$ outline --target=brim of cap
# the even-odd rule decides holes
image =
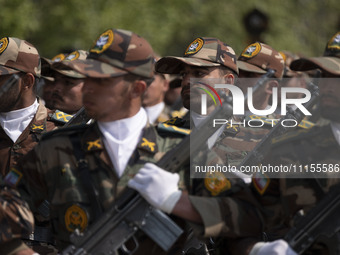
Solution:
[[[4,75],[18,73],[21,71],[14,69],[3,66],[0,65],[0,75]]]
[[[57,72],[65,76],[73,78],[86,78],[86,76],[76,71],[72,70],[63,70],[53,69]]]
[[[41,75],[41,78],[45,79],[49,81],[52,81],[52,83],[55,79],[54,78],[49,76],[45,76]]]
[[[267,73],[267,71],[256,66],[243,61],[237,61],[237,65],[239,69],[244,71],[256,73],[260,73],[262,74]]]
[[[179,74],[182,70],[183,64],[186,64],[192,66],[203,67],[207,67],[220,66],[220,64],[211,62],[210,61],[192,57],[175,57],[172,56],[168,57],[164,57],[157,61],[155,65],[155,70],[160,73],[173,74]]]
[[[71,68],[72,69],[87,77],[96,78],[105,78],[116,77],[124,75],[128,73],[128,72],[122,69],[113,66],[103,62],[92,59],[88,59],[82,60],[76,59],[78,60],[56,62],[52,64],[52,67],[59,70],[64,68],[65,67]]]
[[[292,70],[299,71],[307,71],[320,68],[321,69],[329,73],[336,75],[340,75],[340,58],[334,57],[317,57],[313,58],[302,58],[291,62],[290,67]]]

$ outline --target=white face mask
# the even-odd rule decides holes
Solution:
[[[35,101],[31,106],[21,109],[9,112],[4,113],[0,113],[0,123],[3,129],[10,138],[15,143],[24,130],[25,130],[30,123],[34,117],[37,111],[39,104],[37,100],[35,100]]]

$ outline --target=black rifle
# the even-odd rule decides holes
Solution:
[[[90,119],[90,117],[88,116],[84,107],[82,107],[77,113],[73,115],[73,117],[62,127],[67,127],[80,124],[86,124]]]
[[[328,193],[318,202],[316,206],[309,211],[305,216],[300,216],[297,220],[296,225],[286,234],[284,238],[297,254],[302,254],[315,243],[319,243],[327,247],[329,252],[326,254],[332,255],[336,255],[340,254],[339,232],[340,230],[340,185],[338,184],[332,187]]]
[[[61,254],[66,255],[112,254],[119,249],[128,254],[133,254],[138,248],[138,241],[134,236],[138,230],[142,231],[148,236],[164,250],[167,252],[183,232],[167,215],[149,205],[139,193],[132,189],[126,188],[108,212],[104,213],[99,220],[95,222],[83,233],[76,232],[71,235],[71,241],[73,244],[67,247]],[[167,153],[158,161],[157,165],[162,168],[170,172],[178,172],[184,165],[188,164],[191,156],[195,156],[202,148],[206,146],[206,141],[221,127],[212,127],[213,120],[232,116],[232,106],[228,103],[224,103],[223,105],[216,108],[202,123],[198,128],[193,130],[190,135],[186,137],[172,150]],[[271,71],[259,81],[254,91],[261,86],[273,75],[273,71]],[[133,240],[135,246],[132,250],[128,250],[125,244],[129,240]]]
[[[12,74],[10,78],[0,87],[0,99],[10,88],[11,87],[19,80],[19,77],[20,79],[19,75],[14,73],[15,74]]]
[[[294,111],[288,107],[287,114],[280,119],[276,125],[272,128],[270,132],[267,133],[249,154],[245,157],[238,167],[239,169],[243,166],[251,166],[260,165],[264,158],[266,156],[270,149],[274,138],[284,134],[289,130],[290,130],[294,127],[289,127],[281,124],[288,120],[295,120],[298,125],[301,122],[305,116],[302,111],[298,108]],[[319,90],[318,86],[311,82],[308,85],[311,94],[311,98],[308,102],[304,104],[304,107],[309,110],[315,105],[319,96]]]

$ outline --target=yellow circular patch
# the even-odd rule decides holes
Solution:
[[[80,55],[78,51],[73,51],[75,52],[70,53],[66,58],[65,60],[69,60],[70,61],[78,59]]]
[[[9,42],[7,37],[5,37],[1,39],[0,42],[0,54],[2,54],[2,53],[7,47]]]
[[[231,188],[231,184],[229,180],[225,177],[223,173],[217,172],[213,173],[207,173],[205,180],[204,179],[205,186],[211,193],[212,196],[216,196],[222,192],[227,190]]]
[[[82,232],[84,231],[88,224],[88,217],[86,212],[84,209],[77,205],[73,205],[67,209],[65,213],[65,224],[67,231],[74,232],[76,228],[77,229]]]
[[[241,56],[248,58],[251,58],[255,56],[259,53],[261,49],[261,45],[258,43],[254,43],[250,45],[242,52]]]
[[[203,47],[204,43],[203,39],[199,38],[196,39],[190,44],[186,50],[185,55],[189,55],[197,53],[202,47]]]
[[[329,42],[327,46],[328,49],[334,49],[339,50],[340,48],[340,32],[339,32],[333,36]]]
[[[99,37],[96,42],[92,47],[90,50],[90,52],[93,52],[99,54],[106,50],[112,43],[114,39],[114,35],[112,30],[108,30],[99,36]]]
[[[65,54],[61,53],[55,56],[50,60],[53,62],[59,62],[65,59]]]

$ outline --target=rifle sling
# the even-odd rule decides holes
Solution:
[[[71,136],[70,135],[70,139],[74,149],[74,156],[76,157],[80,180],[86,192],[91,204],[94,214],[94,219],[98,219],[100,215],[101,215],[103,211],[100,204],[98,197],[98,192],[93,183],[92,180],[89,170],[88,166],[87,161],[85,157],[84,151],[82,150],[80,137],[75,135]]]

